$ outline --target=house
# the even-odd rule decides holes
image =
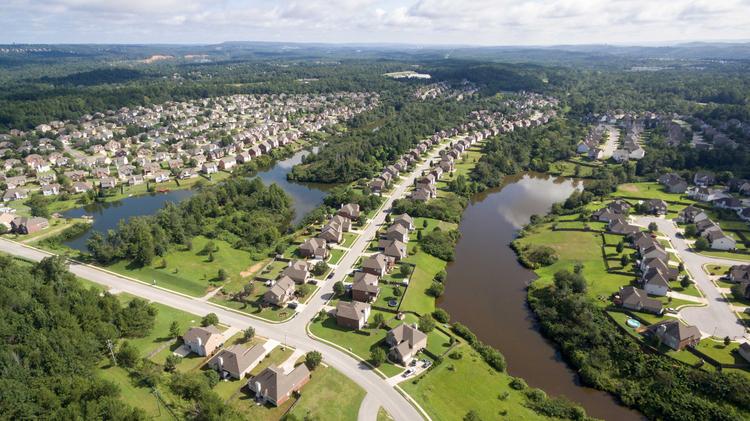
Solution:
[[[371,181],[368,185],[368,186],[372,192],[379,193],[386,189],[387,186],[385,181],[381,178],[375,178],[375,179]]]
[[[624,308],[636,311],[641,311],[661,315],[663,310],[661,302],[655,299],[648,298],[646,291],[632,286],[625,287],[622,287],[619,292],[619,297],[616,301],[616,303]]]
[[[327,245],[327,241],[321,238],[310,238],[305,241],[299,248],[300,256],[308,258],[325,259],[329,256],[329,251]]]
[[[668,254],[664,248],[657,242],[654,244],[639,251],[640,256],[644,261],[648,259],[654,259],[652,258],[660,259],[664,261],[668,261]]]
[[[197,177],[198,175],[195,170],[196,169],[190,168],[185,168],[180,171],[179,176],[180,179],[188,179]]]
[[[737,350],[737,351],[742,358],[746,360],[744,361],[750,362],[750,344],[746,342],[745,342],[741,344]]]
[[[195,353],[200,356],[208,356],[213,354],[216,349],[222,346],[225,340],[223,334],[219,331],[217,327],[212,325],[213,326],[201,327],[192,327],[182,337],[184,344],[189,348],[191,352]]]
[[[402,225],[394,223],[387,230],[385,234],[385,238],[392,240],[397,240],[404,243],[409,241],[409,230]]]
[[[709,241],[711,249],[720,250],[732,250],[736,249],[736,240],[733,238],[727,235],[720,229],[716,230],[712,230],[708,231],[705,238]]]
[[[611,220],[608,224],[608,230],[613,233],[619,234],[623,234],[627,235],[634,234],[640,231],[639,227],[626,223],[623,218],[618,218]]]
[[[703,171],[699,171],[694,174],[693,181],[695,185],[705,187],[713,185],[717,182],[714,174],[710,172]]]
[[[3,200],[6,201],[19,200],[24,199],[28,197],[28,193],[26,189],[14,188],[8,188],[3,195]]]
[[[643,208],[645,212],[649,214],[660,215],[664,215],[667,213],[668,207],[667,203],[663,200],[659,199],[651,199],[643,202]]]
[[[343,237],[343,233],[341,227],[338,223],[331,221],[321,229],[321,233],[317,237],[325,240],[329,243],[340,243]]]
[[[659,296],[666,296],[670,288],[667,278],[661,271],[655,268],[650,268],[645,273],[642,279],[643,287],[647,294]]]
[[[373,274],[377,276],[382,277],[386,275],[390,270],[393,267],[394,259],[389,257],[382,253],[378,253],[371,256],[364,260],[362,264],[362,271]]]
[[[668,281],[675,281],[679,276],[679,271],[677,268],[669,267],[667,258],[650,258],[642,261],[640,268],[641,272],[645,274],[647,272],[652,269],[656,269],[662,273],[666,277]]]
[[[708,215],[701,209],[693,205],[690,205],[679,212],[677,220],[678,222],[691,224],[700,221],[708,219]]]
[[[270,304],[280,307],[284,307],[290,301],[295,297],[295,282],[288,276],[281,276],[263,296],[263,301]]]
[[[666,191],[670,193],[677,193],[682,194],[687,190],[688,184],[682,177],[675,173],[669,173],[659,177],[658,182],[664,186]]]
[[[219,168],[224,171],[229,171],[235,166],[237,162],[235,157],[231,156],[232,157],[225,157],[220,159],[218,163]]]
[[[208,175],[213,174],[218,172],[218,165],[214,162],[206,162],[202,164],[201,170],[203,173]]]
[[[404,214],[396,216],[393,220],[393,225],[398,224],[410,231],[414,229],[413,220],[408,214],[404,213]]]
[[[287,276],[293,280],[297,284],[304,284],[309,280],[310,276],[309,269],[309,265],[307,261],[303,260],[297,260],[295,261],[290,261],[288,267],[282,272],[282,276]]]
[[[728,278],[731,282],[739,283],[745,281],[750,281],[750,265],[734,265],[729,269]]]
[[[337,325],[351,329],[361,330],[367,322],[370,314],[371,308],[370,304],[358,301],[346,302],[348,301],[341,301],[337,304],[336,311],[336,317]]]
[[[675,350],[681,350],[688,346],[694,346],[701,340],[701,334],[697,327],[684,324],[680,321],[676,319],[670,319],[655,324],[648,327],[648,331],[660,340],[664,344]]]
[[[345,205],[342,205],[337,214],[350,219],[351,220],[358,220],[360,216],[360,208],[359,204],[354,204],[350,203]]]
[[[341,228],[342,232],[349,232],[351,229],[351,220],[348,218],[344,216],[340,215],[336,215],[331,218],[331,222],[338,224]]]
[[[434,185],[424,186],[426,185],[420,185],[410,193],[409,198],[413,200],[418,201],[425,202],[437,196],[437,192]]]
[[[371,302],[375,300],[380,292],[378,276],[365,272],[361,271],[354,274],[354,281],[351,288],[353,300],[364,302]]]
[[[11,232],[19,234],[31,234],[40,231],[49,227],[49,222],[46,218],[40,217],[15,217],[10,223]]]
[[[407,248],[406,244],[398,240],[379,240],[379,246],[383,251],[384,255],[394,259],[395,261],[399,261],[407,257]]]
[[[117,181],[115,178],[111,177],[103,177],[98,180],[100,181],[99,182],[100,188],[105,189],[111,189],[116,187],[117,185]]]
[[[736,198],[732,197],[724,197],[715,200],[712,202],[715,207],[724,209],[728,209],[737,211],[742,209],[743,205],[742,201]]]
[[[0,213],[0,225],[4,225],[9,232],[12,228],[12,224],[13,220],[17,217],[15,213],[11,212],[2,212],[4,213]]]
[[[283,405],[294,393],[299,391],[310,379],[310,372],[305,364],[300,364],[286,375],[281,368],[275,365],[270,366],[257,375],[249,379],[247,385],[249,390],[255,393],[255,397],[263,402],[267,402],[277,406]]]
[[[143,176],[139,175],[133,175],[129,177],[128,178],[128,184],[131,186],[140,185],[144,183],[144,179]]]
[[[427,344],[427,335],[419,330],[416,326],[404,323],[387,332],[386,341],[390,348],[388,355],[390,359],[405,366],[409,364],[411,360],[415,357],[417,353],[426,348]]]
[[[58,195],[60,192],[60,185],[56,183],[52,183],[54,184],[48,184],[41,186],[41,189],[44,196],[49,196]]]
[[[226,378],[243,379],[261,360],[266,353],[263,345],[256,345],[249,348],[243,345],[237,344],[221,350],[206,364],[211,368],[219,372],[221,378]]]

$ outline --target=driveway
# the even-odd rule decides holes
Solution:
[[[709,275],[702,269],[705,264],[732,265],[737,264],[737,261],[710,257],[699,254],[691,250],[686,240],[677,235],[679,231],[675,223],[671,220],[650,216],[638,216],[633,218],[636,224],[646,227],[652,222],[656,223],[659,231],[668,237],[679,257],[706,298],[707,305],[702,307],[687,307],[678,312],[680,317],[688,323],[697,326],[705,336],[714,336],[720,338],[728,336],[736,341],[745,338],[746,330],[732,308],[716,286],[711,280]]]

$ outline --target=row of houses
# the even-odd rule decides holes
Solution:
[[[741,197],[750,195],[750,180],[737,178],[730,179],[725,186],[717,186],[716,174],[706,171],[698,171],[693,174],[692,185],[683,177],[676,173],[668,173],[659,177],[658,181],[668,192],[673,193],[685,194],[694,200],[711,204],[714,208],[730,210],[736,212],[739,218],[750,222],[750,201]]]
[[[681,210],[676,221],[687,224],[693,224],[696,229],[696,233],[707,240],[712,249],[721,250],[734,250],[736,247],[736,240],[724,232],[720,226],[711,220],[704,210],[693,205]]]
[[[117,112],[87,116],[76,122],[56,122],[38,127],[35,133],[18,132],[0,136],[0,152],[9,158],[0,161],[0,181],[5,181],[11,191],[2,193],[6,200],[24,199],[29,191],[17,190],[33,182],[43,194],[53,196],[65,190],[71,193],[82,193],[95,187],[113,188],[120,184],[137,185],[149,181],[160,183],[172,178],[189,179],[201,173],[209,175],[220,170],[229,171],[235,167],[297,140],[306,134],[343,121],[377,105],[377,94],[341,93],[328,96],[292,96],[286,97],[240,95],[179,103],[169,103],[149,108],[123,109]],[[63,190],[58,183],[62,178],[69,182]]]
[[[342,206],[329,220],[321,229],[320,233],[315,237],[310,238],[304,241],[299,248],[299,252],[302,257],[323,260],[327,259],[330,253],[329,246],[333,244],[338,244],[343,241],[344,233],[349,232],[352,227],[352,223],[358,221],[362,215],[359,204],[350,203]]]
[[[220,330],[215,326],[190,328],[182,337],[183,343],[190,351],[200,356],[210,357],[207,363],[208,367],[218,372],[222,378],[244,379],[248,377],[247,387],[253,393],[256,400],[278,406],[284,403],[304,386],[310,379],[311,375],[305,364],[298,365],[287,373],[281,368],[275,365],[271,365],[256,375],[249,378],[249,373],[267,356],[268,352],[263,345],[257,344],[249,347],[242,344],[237,344],[223,348],[226,339]]]

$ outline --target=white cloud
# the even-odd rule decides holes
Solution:
[[[5,0],[0,18],[0,42],[219,42],[225,40],[269,40],[347,42],[468,43],[491,44],[630,43],[655,43],[667,41],[747,38],[747,28],[750,23],[750,0],[469,0],[298,0],[290,1],[258,0]]]

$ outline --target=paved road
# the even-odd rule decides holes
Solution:
[[[398,421],[411,421],[425,418],[412,404],[384,379],[380,377],[368,366],[335,347],[315,340],[308,336],[306,327],[310,320],[318,314],[332,297],[334,283],[343,280],[352,269],[358,258],[369,246],[370,239],[374,238],[379,226],[383,224],[394,200],[403,196],[423,170],[429,168],[429,162],[439,156],[439,150],[446,148],[446,144],[432,151],[413,172],[402,177],[382,206],[366,226],[361,229],[361,234],[338,264],[331,279],[325,281],[300,312],[288,322],[274,324],[233,311],[202,299],[188,296],[157,287],[98,268],[72,261],[69,270],[77,276],[103,285],[114,291],[123,292],[202,316],[212,312],[217,314],[221,322],[234,328],[243,330],[249,326],[254,327],[257,334],[306,352],[315,349],[322,353],[325,361],[361,386],[368,393],[360,406],[359,420],[376,420],[378,408],[382,406]],[[34,261],[38,261],[53,254],[0,238],[0,251]]]
[[[693,252],[684,238],[677,235],[678,229],[675,223],[671,220],[655,217],[638,217],[634,220],[638,225],[647,226],[652,222],[656,223],[659,231],[669,238],[677,254],[684,263],[686,270],[690,273],[707,300],[708,305],[701,307],[688,307],[681,310],[679,314],[687,323],[697,326],[704,335],[709,335],[721,338],[728,336],[736,340],[744,340],[746,330],[707,273],[703,270],[703,266],[708,264],[725,265],[736,265],[737,261],[706,256]]]
[[[606,160],[610,158],[614,153],[618,146],[619,134],[620,134],[619,129],[611,125],[607,125],[607,138],[604,146],[602,150],[602,160]]]

